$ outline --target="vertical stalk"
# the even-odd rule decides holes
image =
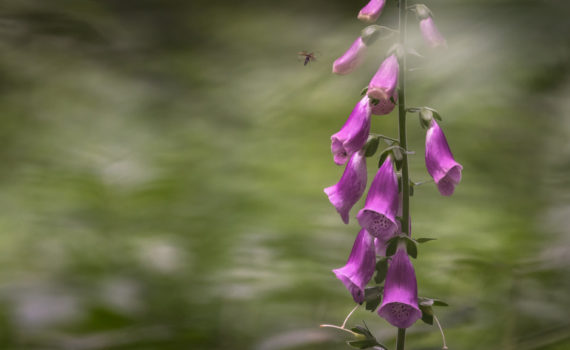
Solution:
[[[404,350],[405,336],[406,329],[404,328],[398,328],[398,333],[396,347],[397,350]]]
[[[406,64],[406,41],[407,37],[406,33],[407,21],[407,0],[399,0],[399,42],[403,50],[399,56],[399,75],[398,80],[399,84],[398,95],[399,117],[399,138],[400,146],[407,151],[406,120],[405,90]],[[408,157],[407,152],[403,152],[402,173],[403,210],[402,225],[402,232],[406,232],[410,236],[409,227],[410,218],[409,201],[409,176]]]
[[[398,93],[399,121],[399,136],[400,146],[407,152],[403,152],[402,173],[402,192],[403,204],[402,231],[410,235],[409,228],[410,217],[409,200],[409,173],[407,147],[406,122],[405,87],[406,68],[406,43],[407,35],[406,31],[407,27],[407,0],[399,0],[399,42],[403,51],[399,57],[399,75],[398,79],[399,85]],[[397,350],[404,350],[406,328],[398,328],[398,333],[396,345]]]

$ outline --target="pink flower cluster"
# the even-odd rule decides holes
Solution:
[[[349,223],[350,210],[363,196],[367,185],[366,146],[369,139],[372,114],[385,115],[392,111],[398,99],[399,60],[397,53],[388,55],[371,79],[366,93],[356,105],[340,130],[331,136],[331,149],[336,165],[347,165],[338,183],[323,190],[345,224]],[[348,289],[356,303],[364,303],[364,289],[374,274],[377,255],[384,255],[388,240],[403,233],[400,220],[402,201],[393,156],[388,155],[376,173],[370,185],[363,207],[356,216],[360,228],[347,262],[343,267],[333,270],[334,274]],[[417,285],[414,269],[404,245],[400,244],[390,261],[385,282],[383,300],[377,313],[395,327],[408,328],[422,316],[418,306]],[[455,161],[444,134],[435,120],[431,120],[426,134],[425,151],[426,168],[434,180],[440,193],[445,196],[450,196],[461,179],[462,166]],[[337,74],[348,74],[362,64],[367,48],[366,40],[358,37],[344,55],[333,63],[333,72]],[[422,33],[431,46],[445,45],[430,16],[421,21],[420,26]],[[377,20],[385,4],[385,0],[371,0],[359,13],[358,18],[369,23]],[[411,236],[411,225],[404,234]]]

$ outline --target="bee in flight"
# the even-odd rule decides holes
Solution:
[[[304,57],[304,66],[305,66],[311,61],[316,61],[316,58],[314,53],[312,52],[308,53],[307,51],[302,51],[297,53],[299,57],[299,58],[303,59]]]

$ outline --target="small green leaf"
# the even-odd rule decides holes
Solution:
[[[370,287],[365,289],[365,294],[366,310],[370,311],[372,312],[376,310],[381,301],[383,288],[379,286],[373,286],[375,287]]]
[[[375,279],[374,279],[377,284],[380,284],[385,280],[387,272],[388,264],[388,259],[384,257],[381,257],[376,264],[376,274]]]
[[[432,306],[425,306],[420,304],[419,307],[422,313],[422,321],[430,325],[433,325],[433,311],[431,307]]]
[[[413,259],[417,258],[418,251],[416,242],[408,237],[407,236],[405,240],[406,242],[406,247],[408,255],[410,255]]]
[[[388,240],[386,250],[386,256],[393,256],[396,252],[400,238],[399,235]]]
[[[380,346],[380,344],[374,339],[366,339],[362,340],[357,340],[347,341],[347,344],[352,347],[359,349],[364,349],[371,348],[375,346]]]
[[[449,304],[439,299],[433,299],[433,306],[449,306]]]
[[[437,240],[434,238],[418,238],[416,239],[415,239],[417,243],[425,243],[433,240]]]
[[[370,137],[365,147],[365,155],[366,157],[370,157],[374,155],[376,152],[378,148],[379,142],[379,138],[377,137]]]
[[[369,330],[365,327],[358,325],[354,327],[351,330],[355,333],[363,335],[367,338],[372,337],[372,335]]]

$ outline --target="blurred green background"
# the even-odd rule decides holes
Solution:
[[[344,225],[321,190],[337,181],[344,169],[333,165],[329,138],[344,122],[391,43],[390,39],[375,43],[364,66],[350,76],[332,76],[331,62],[346,50],[364,26],[355,16],[366,1],[316,0],[259,1],[177,0],[3,0],[0,5],[0,342],[0,349],[256,349],[347,349],[344,333],[317,327],[322,323],[340,324],[353,305],[350,295],[330,270],[344,265],[358,228],[353,209],[349,226]],[[442,125],[457,160],[464,165],[463,180],[451,198],[441,197],[432,183],[417,188],[412,204],[414,235],[439,239],[422,246],[415,264],[420,295],[442,298],[452,305],[438,311],[451,349],[570,349],[570,74],[570,5],[564,0],[428,0],[449,49],[431,51],[422,43],[414,17],[410,17],[409,41],[425,58],[411,58],[407,97],[410,106],[428,105],[438,109],[444,118]],[[409,121],[412,179],[418,182],[429,178],[423,163],[424,133],[414,116]],[[438,329],[418,322],[408,333],[408,350],[441,349]],[[380,340],[392,348],[396,331],[375,314],[359,309],[350,323],[365,321]],[[397,136],[396,115],[373,118],[373,131]],[[390,0],[378,23],[395,27],[396,5]],[[319,51],[319,60],[306,66],[296,60],[297,51]],[[368,165],[372,177],[375,160]]]

